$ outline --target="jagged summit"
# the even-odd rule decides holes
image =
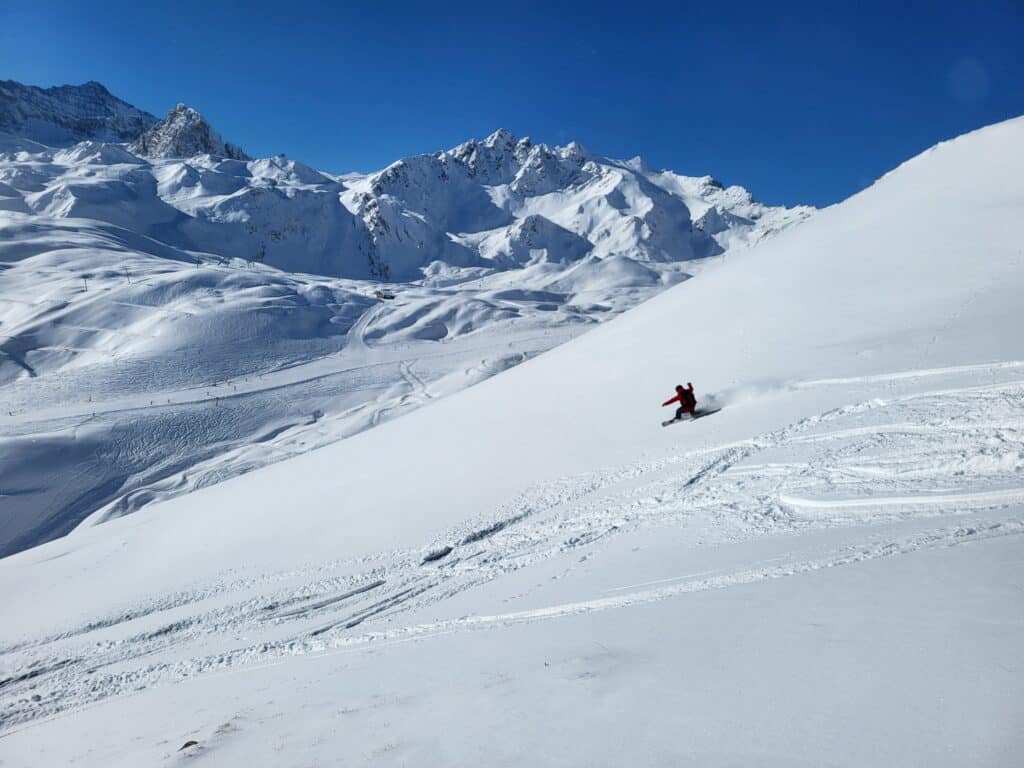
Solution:
[[[250,160],[249,156],[238,146],[225,142],[200,113],[180,102],[161,120],[137,138],[130,148],[136,154],[152,158],[178,158],[206,154],[240,160]]]
[[[108,142],[131,142],[156,122],[156,117],[115,97],[101,83],[89,81],[80,85],[66,85],[42,88],[8,80],[0,82],[0,133],[7,133],[52,146],[67,146],[85,140]]]
[[[482,141],[483,145],[490,147],[502,147],[511,148],[516,144],[517,140],[513,133],[507,129],[499,128]]]
[[[462,143],[439,155],[447,154],[461,162],[470,163],[476,154],[482,153],[491,159],[512,158],[520,162],[524,162],[531,153],[565,157],[578,157],[589,156],[588,152],[579,142],[573,141],[564,146],[553,146],[543,143],[535,144],[530,137],[518,138],[513,132],[500,127],[482,140],[472,139]]]

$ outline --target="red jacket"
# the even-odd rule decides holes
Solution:
[[[690,403],[691,407],[696,405],[696,400],[693,396],[693,384],[688,382],[687,388],[677,393],[671,398],[663,403],[662,407],[667,406],[678,401],[682,405],[688,405],[683,401],[684,394],[688,393],[692,402]]]

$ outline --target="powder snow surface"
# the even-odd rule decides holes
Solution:
[[[356,436],[0,560],[0,641],[0,755],[13,765],[174,765],[200,758],[217,765],[390,765],[1015,766],[1024,745],[1024,316],[1024,118],[948,141],[904,164],[864,192],[543,355]],[[661,429],[658,404],[689,379],[701,404],[719,413]],[[366,340],[375,323],[364,321],[352,338]]]

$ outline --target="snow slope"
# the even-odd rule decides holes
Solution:
[[[281,156],[252,160],[222,139],[199,114],[181,104],[129,146],[92,140],[54,149],[21,137],[0,139],[0,449],[6,457],[0,556],[64,534],[83,522],[97,523],[354,434],[534,356],[720,261],[727,248],[741,246],[805,220],[812,208],[773,208],[754,202],[745,190],[596,156],[575,145],[551,148],[503,132],[438,153],[405,159],[376,174],[335,177]],[[396,300],[380,303],[373,296],[387,274]]]
[[[544,355],[371,431],[0,561],[3,613],[18,618],[0,628],[0,748],[18,764],[165,764],[204,756],[217,763],[520,764],[1013,765],[1024,743],[1021,599],[1024,511],[1024,344],[1020,298],[1024,285],[1024,118],[948,141],[906,163],[855,197]],[[657,405],[678,381],[690,378],[704,404],[724,409],[697,422],[659,429]]]

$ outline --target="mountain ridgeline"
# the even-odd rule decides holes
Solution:
[[[131,142],[157,122],[157,118],[115,97],[102,84],[92,81],[77,86],[65,85],[45,89],[8,80],[0,82],[0,132],[29,139],[49,146],[65,146],[83,140],[111,142]]]
[[[174,247],[269,264],[284,270],[361,279],[450,279],[453,272],[505,270],[544,264],[594,264],[607,261],[628,285],[657,283],[661,278],[645,265],[682,262],[718,254],[735,245],[754,242],[808,216],[814,209],[771,207],[757,203],[743,187],[724,187],[711,177],[690,177],[647,168],[641,160],[617,161],[588,152],[576,142],[556,148],[502,130],[445,151],[403,159],[374,174],[339,177],[317,171],[281,155],[252,161],[239,146],[225,141],[196,110],[179,103],[161,121],[115,98],[98,83],[43,89],[8,82],[0,85],[0,130],[10,136],[37,142],[37,174],[28,187],[7,173],[7,208],[46,216],[91,218],[121,226]],[[595,277],[589,267],[584,282]]]

